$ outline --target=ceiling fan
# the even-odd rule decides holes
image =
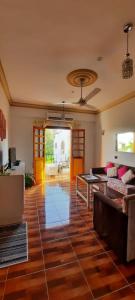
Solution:
[[[47,118],[48,121],[58,121],[71,122],[73,121],[73,117],[69,115],[65,112],[65,101],[63,101],[57,104],[62,105],[62,107],[61,112],[54,112],[48,113]]]
[[[80,99],[76,102],[73,102],[73,104],[79,104],[81,106],[85,106],[92,109],[94,109],[96,108],[92,105],[87,104],[87,102],[93,97],[97,95],[95,94],[98,94],[101,90],[100,88],[96,88],[91,91],[87,96],[83,98],[82,92],[84,80],[83,76],[82,78],[80,78],[81,95]]]
[[[63,104],[64,102],[64,106],[66,104],[71,105],[69,104],[84,106],[90,109],[92,109],[96,110],[96,108],[92,105],[87,104],[88,101],[99,93],[102,90],[99,88],[95,88],[85,97],[83,97],[82,92],[83,86],[84,88],[84,83],[85,79],[83,77],[81,78],[80,79],[81,95],[80,99],[76,102],[69,103],[69,102],[62,101],[61,103],[57,103],[59,104]]]

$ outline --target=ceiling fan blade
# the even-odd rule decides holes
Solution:
[[[100,88],[96,88],[88,94],[84,99],[85,99],[86,103],[93,97],[101,91],[101,89]]]

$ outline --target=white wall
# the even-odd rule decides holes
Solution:
[[[116,152],[115,149],[116,133],[130,131],[135,131],[135,98],[116,106],[115,107],[100,114],[97,118],[97,156],[96,161],[97,159],[97,165],[102,164],[103,165],[108,161],[112,161],[118,163],[125,164],[131,166],[135,166],[135,153],[128,153]],[[104,130],[104,135],[102,135],[102,130]],[[118,156],[117,160],[116,158],[115,160],[114,156]],[[100,156],[101,158],[101,164],[100,162]]]
[[[26,171],[28,172],[32,172],[33,154],[33,123],[35,120],[39,120],[45,118],[46,114],[46,111],[41,109],[22,108],[16,107],[11,107],[11,139],[10,146],[15,147],[16,147],[17,157],[17,159],[24,160],[26,163]],[[91,167],[95,165],[95,147],[96,125],[96,119],[95,115],[77,114],[72,114],[75,120],[77,120],[77,128],[81,128],[85,129],[86,139],[86,152],[85,167],[85,171],[88,171],[90,167]]]
[[[2,165],[4,165],[8,163],[8,147],[9,131],[9,117],[10,109],[9,104],[7,98],[6,98],[0,83],[0,109],[2,110],[6,120],[6,140],[5,138],[2,142],[0,139],[0,152],[2,152]]]

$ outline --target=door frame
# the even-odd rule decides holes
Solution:
[[[42,126],[35,126],[34,124],[33,129],[33,167],[34,175],[36,183],[41,183],[44,179],[45,162],[45,128]],[[43,167],[42,174],[44,175],[40,177],[43,177],[42,180],[37,180],[37,175],[36,168],[37,170],[36,160],[40,159],[41,158],[43,163]],[[43,149],[44,150],[40,150],[40,147],[41,141],[40,141],[36,143],[35,142],[35,138],[36,136],[35,131],[37,130],[42,130],[44,133],[42,137],[43,139],[42,146],[43,144]],[[35,156],[35,145],[38,144],[38,155],[40,151],[42,151],[43,155],[41,156],[39,155]],[[39,136],[40,138],[40,135]]]
[[[71,143],[72,139],[71,141],[72,132],[72,129],[69,125],[68,127],[66,126],[50,125],[48,125],[44,128],[47,129],[59,129],[66,130],[70,130],[70,151],[69,155],[70,153],[69,158],[70,156],[69,163],[70,167],[69,174],[70,180],[71,178],[71,166],[72,168],[71,164],[71,160],[72,162],[71,157],[71,150],[72,146]]]
[[[81,170],[82,173],[84,173],[85,157],[85,129],[79,129],[75,128],[75,129],[70,126],[66,127],[68,126],[49,125],[46,125],[46,127],[42,126],[33,126],[33,165],[34,175],[36,174],[35,161],[34,151],[35,139],[34,141],[35,137],[34,132],[36,129],[40,130],[44,130],[44,156],[42,157],[44,160],[43,164],[44,170],[44,178],[45,176],[45,164],[46,160],[45,146],[45,133],[46,129],[57,129],[70,130],[70,180],[76,179],[75,178],[76,176],[79,171]],[[84,145],[83,156],[84,157],[80,158],[73,157],[73,132],[76,132],[74,131],[79,132],[84,132]],[[80,161],[82,167],[79,169],[78,167],[78,172],[77,171],[75,172],[76,174],[74,174],[74,163],[79,165]],[[40,158],[40,156],[38,157]],[[76,159],[76,163],[75,161]]]

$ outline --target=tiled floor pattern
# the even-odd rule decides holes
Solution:
[[[92,212],[88,210],[84,202],[76,196],[74,183],[70,184],[62,181],[58,183],[56,182],[47,183],[47,186],[37,186],[26,191],[25,196],[25,211],[24,220],[28,221],[29,241],[29,261],[24,263],[12,266],[6,269],[0,269],[0,300],[89,300],[94,299],[109,300],[120,299],[124,300],[135,299],[135,263],[129,264],[124,266],[119,263],[117,258],[111,250],[99,238],[93,230],[92,217]]]

